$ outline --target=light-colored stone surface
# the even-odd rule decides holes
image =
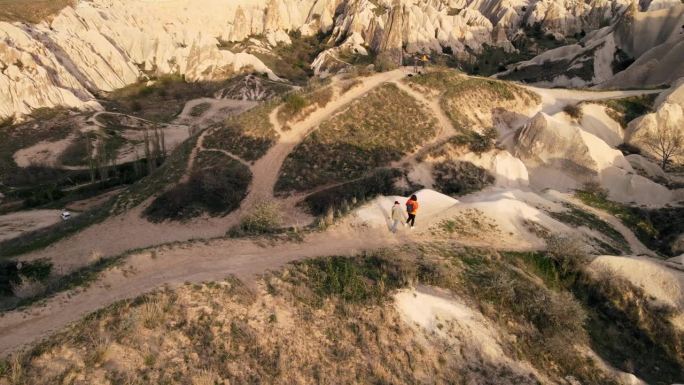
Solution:
[[[220,41],[240,41],[252,35],[263,34],[268,44],[289,43],[288,31],[298,30],[306,35],[329,31],[336,43],[344,43],[363,54],[367,49],[392,51],[394,60],[400,58],[403,46],[406,54],[431,51],[442,52],[443,47],[450,47],[456,56],[466,60],[482,50],[485,44],[513,50],[512,42],[523,26],[539,23],[544,31],[561,37],[598,28],[602,20],[626,9],[628,2],[624,0],[577,2],[566,0],[520,0],[505,2],[498,0],[402,1],[336,0],[179,0],[149,1],[94,0],[78,2],[74,8],[65,8],[50,21],[35,25],[23,25],[0,22],[0,89],[10,91],[0,94],[0,117],[26,115],[36,108],[58,106],[93,108],[98,106],[93,94],[116,89],[132,83],[148,74],[181,73],[190,81],[221,79],[244,68],[276,76],[254,55],[219,49]],[[321,54],[315,68],[325,68],[324,61],[339,61],[334,48]]]

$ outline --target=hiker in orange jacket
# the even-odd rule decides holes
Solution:
[[[408,215],[408,219],[406,223],[410,225],[412,230],[414,228],[416,215],[419,208],[419,206],[416,195],[412,195],[410,199],[406,202],[406,208]]]

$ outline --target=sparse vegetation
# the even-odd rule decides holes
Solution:
[[[278,112],[278,119],[283,125],[293,121],[305,119],[308,115],[316,109],[324,107],[330,102],[333,96],[333,91],[332,87],[322,87],[306,92],[293,92],[286,94],[283,98],[283,103]]]
[[[435,165],[433,171],[433,176],[437,187],[439,191],[445,194],[453,196],[459,196],[468,194],[482,189],[492,184],[495,179],[488,171],[469,162],[450,160],[446,160]]]
[[[269,119],[270,114],[277,105],[275,102],[269,102],[256,107],[236,116],[232,116],[227,119],[218,127],[212,128],[213,132],[208,135],[205,139],[205,144],[206,148],[222,149],[242,158],[249,161],[254,161],[262,157],[277,140],[277,134]]]
[[[313,215],[322,217],[324,224],[331,224],[334,219],[341,216],[361,204],[379,195],[390,195],[398,192],[394,186],[396,179],[403,175],[399,169],[379,169],[370,175],[357,180],[338,185],[321,191],[316,192],[306,197],[303,203]]]
[[[90,264],[62,276],[55,274],[42,275],[37,281],[42,284],[40,290],[29,296],[20,297],[7,295],[3,297],[0,292],[0,311],[8,311],[29,306],[58,293],[86,286],[99,277],[100,273],[122,262],[127,254],[122,255],[110,258],[101,258]],[[40,261],[38,267],[47,272],[52,273],[52,263]],[[0,262],[9,266],[17,263],[14,261]],[[5,282],[0,276],[0,285]],[[7,272],[12,272],[11,267]]]
[[[609,200],[607,192],[590,186],[585,186],[582,190],[576,191],[576,196],[586,204],[605,211],[615,216],[626,226],[648,247],[665,255],[673,256],[674,252],[672,247],[677,238],[684,230],[684,207],[668,207],[657,209],[650,209],[634,207]]]
[[[494,124],[490,121],[482,120],[481,115],[490,116],[497,109],[517,109],[530,107],[541,102],[540,97],[534,93],[513,84],[489,79],[467,77],[455,71],[443,69],[438,69],[421,76],[411,77],[408,81],[412,85],[440,92],[440,105],[452,122],[455,128],[465,134],[469,134],[470,131],[482,132],[486,129],[490,129]]]
[[[236,228],[231,230],[230,235],[237,237],[246,236],[265,235],[274,234],[281,229],[283,219],[280,205],[273,201],[264,201],[256,204],[252,209],[242,220],[240,224]]]
[[[211,105],[211,103],[206,102],[195,105],[192,109],[189,114],[194,117],[200,117],[210,109]]]
[[[250,53],[256,56],[279,77],[286,79],[296,84],[300,85],[305,84],[313,74],[310,63],[311,64],[321,51],[329,47],[328,42],[328,35],[324,34],[319,34],[312,36],[304,36],[297,30],[290,31],[290,37],[292,44],[279,43],[268,52],[264,52],[263,48],[255,45],[249,40],[256,39],[267,45],[267,42],[264,36],[252,36],[241,42],[223,42],[221,47],[234,52],[245,52]]]
[[[135,116],[155,122],[169,122],[179,115],[187,102],[193,99],[204,97],[212,97],[217,92],[225,89],[235,82],[231,79],[213,82],[186,82],[184,77],[177,74],[161,76],[148,81],[141,81],[114,91],[106,95],[104,104],[108,111],[120,112]],[[199,109],[193,113],[200,113]]]
[[[566,211],[556,212],[549,212],[549,215],[561,222],[569,225],[575,227],[583,226],[596,231],[604,235],[610,244],[610,250],[629,254],[631,251],[629,245],[623,235],[612,226],[595,215],[570,204],[566,204]]]
[[[652,126],[645,129],[646,131],[642,137],[642,144],[660,159],[660,166],[664,171],[674,160],[684,156],[684,133],[679,124],[668,121],[663,122]]]
[[[606,113],[613,119],[619,123],[625,130],[629,122],[641,116],[653,111],[653,107],[657,94],[649,94],[617,99],[610,99],[597,102],[607,107]]]
[[[567,104],[563,109],[563,110],[567,115],[576,120],[581,120],[583,115],[583,113],[580,105]]]
[[[466,146],[472,153],[481,154],[489,151],[494,148],[498,137],[498,133],[496,129],[492,127],[490,127],[481,134],[474,131],[468,131],[459,134],[449,139],[448,143],[457,146]]]
[[[352,104],[346,111],[322,123],[319,128],[307,137],[286,159],[276,186],[276,191],[282,194],[294,191],[303,191],[328,184],[359,178],[376,168],[386,166],[391,162],[397,160],[431,138],[436,132],[435,122],[419,103],[393,85],[388,84],[380,87]]]
[[[173,291],[167,289],[132,300],[123,301],[97,312],[47,340],[30,351],[12,357],[0,377],[7,379],[19,370],[24,381],[37,385],[65,378],[76,372],[86,380],[102,375],[127,381],[142,378],[151,383],[194,382],[198,381],[244,383],[250,379],[294,381],[295,377],[310,382],[322,381],[403,384],[416,383],[425,376],[438,383],[461,381],[478,383],[495,377],[499,384],[535,384],[542,380],[519,375],[499,363],[455,352],[443,340],[459,337],[448,317],[438,320],[443,338],[404,322],[396,307],[389,302],[396,290],[417,284],[436,286],[451,290],[442,295],[455,296],[469,308],[479,310],[507,335],[516,337],[497,340],[505,354],[517,361],[527,361],[552,382],[572,376],[582,383],[615,384],[610,375],[597,368],[580,350],[591,341],[584,324],[588,311],[560,285],[550,289],[544,284],[554,271],[553,262],[542,255],[519,253],[498,254],[478,249],[460,249],[440,243],[366,254],[356,257],[330,257],[301,262],[282,271],[266,275],[258,284],[265,289],[254,292],[233,277],[221,282],[185,286]],[[63,351],[61,365],[50,365],[46,358]],[[113,366],[125,354],[127,366]],[[543,269],[521,269],[516,266],[547,266]],[[338,370],[341,357],[347,363],[343,371]],[[537,272],[546,280],[536,279]]]
[[[221,153],[204,151],[199,153],[195,169],[192,170],[188,181],[175,185],[158,196],[144,211],[144,215],[153,222],[158,222],[166,220],[187,220],[206,213],[213,216],[225,215],[238,208],[247,193],[247,189],[251,180],[251,173],[245,165]]]
[[[166,159],[164,163],[161,167],[155,169],[153,172],[130,187],[116,199],[113,209],[113,213],[120,213],[136,206],[168,186],[177,183],[186,171],[189,156],[196,145],[198,136],[196,134],[185,141],[175,149]]]

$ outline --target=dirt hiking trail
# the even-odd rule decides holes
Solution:
[[[260,201],[273,199],[273,191],[282,163],[292,150],[314,129],[322,122],[341,110],[351,102],[386,82],[396,81],[404,77],[407,73],[402,69],[362,78],[361,84],[341,96],[337,97],[326,106],[315,111],[305,119],[292,125],[290,131],[281,131],[279,124],[276,128],[281,134],[277,143],[260,159],[249,166],[253,176],[247,196],[242,202],[239,209],[222,218],[201,217],[186,223],[166,222],[157,224],[151,223],[142,217],[142,211],[152,201],[150,199],[125,213],[108,219],[101,223],[93,225],[44,249],[21,256],[21,260],[50,259],[58,270],[67,272],[89,264],[102,257],[109,257],[119,255],[128,251],[163,244],[186,241],[194,239],[205,239],[221,237]],[[192,167],[198,153],[203,150],[212,150],[204,148],[203,138],[209,130],[204,130],[188,161],[188,167]],[[224,153],[246,164],[246,162],[233,154]]]

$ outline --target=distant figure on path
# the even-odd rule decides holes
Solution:
[[[396,234],[397,228],[400,223],[405,226],[404,222],[406,218],[400,205],[399,201],[395,201],[392,207],[391,212],[391,219],[392,221],[391,232]]]
[[[412,230],[414,228],[415,224],[415,220],[416,216],[419,206],[416,195],[412,195],[410,199],[406,202],[406,210],[408,214],[408,218],[406,222],[408,224],[410,224]]]

